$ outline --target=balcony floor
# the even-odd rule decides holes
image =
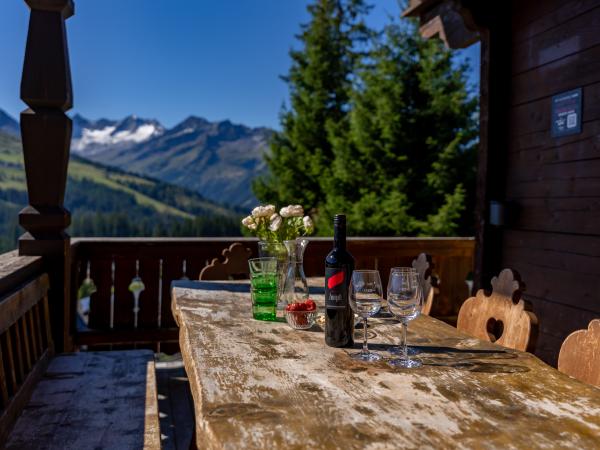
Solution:
[[[157,386],[158,391],[161,437],[163,450],[189,449],[193,434],[194,426],[194,416],[193,401],[186,373],[180,356],[176,357],[159,358],[156,364]]]

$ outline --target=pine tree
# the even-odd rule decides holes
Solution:
[[[302,44],[302,49],[290,52],[292,63],[289,73],[284,79],[288,84],[290,91],[290,109],[283,109],[280,118],[283,131],[275,133],[271,145],[271,155],[266,158],[270,170],[269,175],[255,182],[254,190],[258,198],[265,202],[284,204],[292,202],[302,204],[307,208],[318,207],[325,197],[323,181],[329,176],[333,151],[329,135],[332,129],[342,123],[347,114],[353,71],[359,54],[356,47],[367,38],[367,29],[361,19],[368,10],[362,0],[319,0],[307,7],[312,20],[302,27],[302,31],[298,38]]]
[[[466,85],[466,66],[453,67],[452,55],[439,41],[422,39],[413,23],[389,24],[358,74],[359,78],[352,96],[348,131],[330,135],[333,146],[332,172],[323,211],[326,217],[343,210],[348,214],[353,235],[452,235],[471,232],[472,220],[467,213],[473,201],[477,100],[469,95]]]

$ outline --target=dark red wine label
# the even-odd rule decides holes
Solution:
[[[346,269],[334,268],[325,268],[325,305],[327,309],[344,309],[348,304],[347,286],[346,279],[347,278]]]

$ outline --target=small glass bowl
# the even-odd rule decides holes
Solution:
[[[288,324],[292,329],[303,330],[311,328],[315,323],[318,313],[317,309],[312,311],[285,311],[285,317]]]

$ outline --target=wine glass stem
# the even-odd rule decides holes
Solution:
[[[402,331],[401,340],[402,354],[404,359],[408,359],[407,337],[407,324],[406,322],[402,322]]]
[[[368,337],[367,336],[367,327],[368,329],[367,320],[368,320],[365,316],[363,323],[364,332],[363,349],[363,353],[367,353],[369,352],[367,342]]]

